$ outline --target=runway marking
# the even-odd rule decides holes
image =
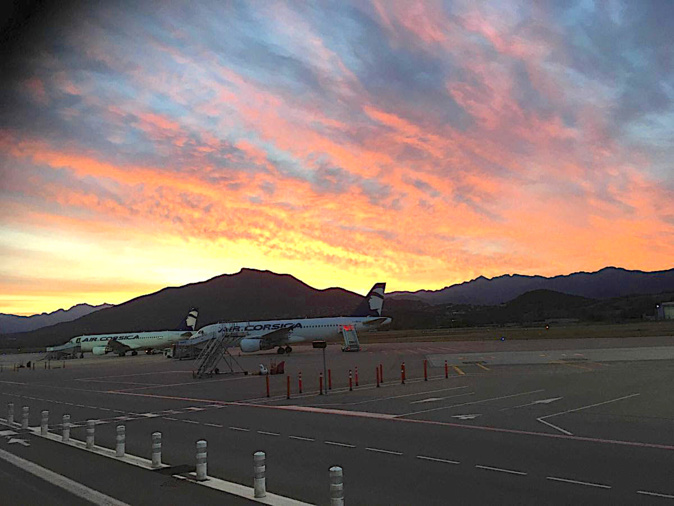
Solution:
[[[292,439],[304,441],[313,442],[316,440],[312,438],[305,438],[307,437],[289,435],[288,437]]]
[[[490,368],[487,367],[480,363],[476,363],[475,365],[483,369],[483,370],[490,371]]]
[[[204,411],[205,409],[206,408],[196,407],[188,407],[184,409],[186,410],[184,411],[188,411],[197,412]]]
[[[528,403],[511,407],[503,408],[498,411],[503,411],[513,409],[518,409],[518,408],[530,406],[540,404],[548,404],[552,402],[554,402],[563,398],[564,397],[557,397],[555,398],[551,398],[538,400]]]
[[[337,405],[342,406],[353,405],[357,405],[370,403],[403,398],[415,396],[427,395],[427,394],[439,392],[449,391],[468,388],[468,386],[458,386],[456,387],[446,388],[427,391],[414,393],[404,394],[393,396],[375,398],[375,399],[359,401],[355,402],[347,403],[323,404],[321,406],[330,405]]]
[[[580,481],[576,480],[562,478],[549,476],[545,478],[553,481],[565,482],[566,483],[576,484],[595,487],[605,489],[611,489],[611,486],[596,483]]]
[[[640,395],[640,393],[636,393],[632,394],[618,398],[590,405],[568,410],[561,412],[552,414],[537,418],[537,422],[538,421],[558,430],[568,435],[572,435],[571,433],[554,425],[550,423],[545,421],[545,419],[561,415],[579,411],[590,408],[615,402],[622,400],[628,399]]]
[[[165,416],[167,417],[162,417],[166,420],[174,421],[178,421],[178,419],[177,418],[169,417]]]
[[[524,395],[529,395],[535,393],[544,392],[543,388],[538,390],[532,391],[509,395],[485,399],[482,400],[464,403],[441,407],[427,409],[395,416],[395,418],[400,418],[424,413],[457,407],[476,404],[498,400],[516,397]]]
[[[229,429],[237,431],[248,432],[250,431],[250,429],[238,427],[232,426],[230,426]]]
[[[640,490],[635,493],[639,494],[657,497],[672,499],[674,499],[674,495],[665,494]]]
[[[429,402],[436,402],[442,400],[464,396],[470,395],[474,395],[476,393],[474,392],[467,392],[469,393],[465,393],[452,396],[448,396],[437,398],[433,398],[425,399],[417,401],[410,402],[410,404],[415,404]]]
[[[416,458],[435,462],[453,464],[460,464],[460,462],[458,461],[449,460],[438,458],[419,455],[417,455]]]
[[[111,391],[109,392],[120,393],[134,392],[140,390],[167,388],[182,386],[193,386],[196,384],[192,381],[188,382],[176,383],[171,384],[157,385],[149,385],[144,387],[140,387],[125,389],[120,389]],[[244,379],[249,379],[254,377],[246,375],[246,376],[223,378],[211,380],[204,380],[200,381],[200,384],[217,382],[230,381],[236,381]]]
[[[452,366],[455,371],[460,375],[465,375],[465,372],[457,366]]]
[[[275,436],[280,436],[280,433],[271,432],[263,431],[258,430],[257,433],[264,435]]]
[[[223,428],[223,425],[211,423],[205,422],[204,421],[203,425],[218,428]]]
[[[187,423],[196,424],[200,424],[200,422],[192,420],[186,419],[180,419],[180,421]]]
[[[342,447],[350,448],[354,448],[357,446],[353,445],[344,443],[329,441],[324,441],[325,444]]]
[[[507,469],[494,467],[481,465],[475,465],[476,468],[487,470],[512,474],[525,476],[528,474],[525,472],[518,471]]]
[[[383,449],[368,447],[366,447],[365,450],[370,451],[387,454],[397,455],[400,456],[404,454],[401,452],[387,450]]]

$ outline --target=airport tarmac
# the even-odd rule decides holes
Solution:
[[[259,450],[267,452],[267,489],[279,495],[314,504],[329,504],[328,467],[338,464],[344,468],[346,498],[349,504],[445,504],[453,500],[466,504],[539,504],[542,500],[550,504],[629,504],[674,502],[674,486],[671,477],[674,454],[674,400],[670,394],[674,372],[674,342],[667,336],[658,338],[534,341],[371,344],[358,353],[342,353],[338,346],[329,346],[325,353],[332,389],[318,396],[319,375],[323,368],[322,351],[298,345],[290,356],[271,352],[235,357],[250,373],[284,360],[286,374],[269,376],[270,393],[267,397],[265,376],[236,374],[198,380],[192,378],[193,361],[169,360],[160,355],[128,357],[95,357],[51,363],[52,370],[37,362],[35,370],[5,368],[0,378],[0,416],[5,416],[7,402],[14,403],[17,420],[24,405],[30,407],[30,426],[39,426],[40,410],[49,410],[51,432],[59,434],[62,414],[71,414],[73,438],[84,440],[86,419],[97,419],[96,444],[114,449],[117,424],[126,425],[127,452],[149,459],[152,431],[163,432],[164,459],[178,475],[194,470],[195,441],[208,440],[208,475],[252,487],[252,454]],[[72,466],[79,458],[44,457],[70,451],[98,461],[108,482],[124,482],[124,502],[150,504],[150,495],[133,494],[133,486],[146,491],[162,486],[148,478],[126,488],[129,480],[116,467],[125,464],[33,436],[36,440],[30,448],[0,440],[0,449],[43,461],[42,465],[77,478]],[[89,473],[81,473],[86,486],[101,487]],[[381,363],[384,383],[377,388],[374,371]],[[401,364],[405,361],[406,381],[401,385]],[[116,498],[113,486],[100,491]],[[178,480],[163,475],[162,484]],[[427,363],[428,381],[424,381],[424,359]],[[287,399],[287,376],[290,380],[291,394]],[[5,365],[16,357],[3,357]],[[299,372],[303,385],[299,394]]]

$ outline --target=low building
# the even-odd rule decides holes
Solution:
[[[674,320],[674,302],[664,302],[657,305],[656,308],[657,320]]]

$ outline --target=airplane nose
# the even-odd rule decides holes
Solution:
[[[392,319],[390,318],[386,318],[382,325],[389,325],[392,321]]]

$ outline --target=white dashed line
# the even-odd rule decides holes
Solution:
[[[600,484],[580,481],[562,478],[548,476],[547,479],[550,480],[568,483],[595,487],[597,488],[610,489],[611,486]]]
[[[199,424],[200,422],[192,420],[186,419],[184,419],[180,420],[186,423]]]
[[[342,447],[349,448],[355,448],[355,445],[348,444],[330,441],[324,441],[325,444]]]
[[[204,422],[203,425],[209,426],[212,427],[221,428],[224,426],[218,424],[208,423]]]
[[[474,467],[481,469],[494,471],[501,472],[518,475],[526,476],[528,474],[525,472],[517,471],[513,470],[494,467],[489,466],[477,465]]]
[[[460,462],[458,461],[449,460],[431,457],[419,455],[417,455],[418,460],[419,459],[426,460],[436,462],[452,464],[460,464]]]
[[[653,492],[639,490],[638,492],[637,490],[637,494],[639,494],[657,497],[672,499],[674,499],[674,495],[671,495]]]
[[[280,436],[280,434],[278,433],[263,431],[259,431],[258,429],[257,433],[264,435],[276,436]]]
[[[369,451],[394,455],[403,455],[403,453],[402,452],[392,451],[383,449],[367,447],[365,449]]]
[[[289,438],[297,440],[313,442],[316,440],[312,438],[300,437],[302,436],[296,436],[290,435]]]
[[[166,420],[175,421],[179,420],[177,418],[169,417],[163,417]]]
[[[250,430],[250,429],[238,427],[230,426],[229,429],[239,431],[245,432],[249,432]]]

